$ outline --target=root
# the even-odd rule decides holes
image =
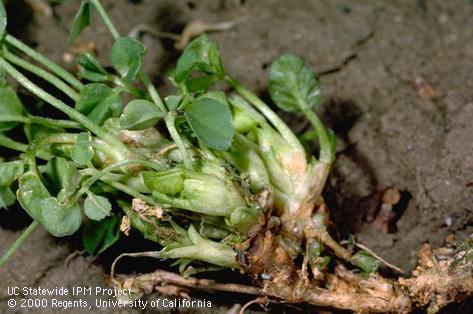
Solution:
[[[194,277],[187,278],[175,273],[162,270],[157,270],[151,273],[135,276],[126,276],[122,275],[114,277],[114,281],[121,289],[126,289],[130,288],[136,297],[151,293],[158,287],[174,286],[181,288],[188,288],[211,291],[218,291],[238,293],[259,296],[266,296],[264,292],[259,288],[245,285],[228,283],[218,283],[212,280],[193,278]]]
[[[131,288],[137,297],[155,291],[175,295],[187,295],[188,289],[198,289],[210,291],[221,291],[252,295],[274,302],[280,302],[294,304],[308,303],[317,306],[349,310],[357,312],[387,313],[391,312],[407,313],[420,308],[427,308],[429,313],[434,313],[451,302],[460,302],[473,294],[473,238],[460,243],[449,242],[446,247],[433,250],[426,243],[419,254],[419,263],[411,278],[387,279],[377,273],[361,274],[350,264],[352,253],[335,241],[323,226],[311,223],[307,220],[303,231],[297,229],[291,221],[282,219],[282,224],[275,224],[269,217],[267,224],[260,232],[241,247],[236,248],[240,266],[252,280],[255,286],[227,283],[220,283],[207,279],[185,278],[175,273],[158,270],[152,273],[135,276],[120,276],[114,279],[115,284],[124,289]],[[294,248],[313,240],[321,242],[335,259],[333,269],[312,269],[312,277],[308,269],[314,267],[306,253],[300,266],[295,262],[297,255]],[[318,208],[326,215],[323,204]]]
[[[254,304],[258,304],[260,305],[266,303],[268,303],[268,298],[266,297],[259,297],[247,303],[240,309],[239,314],[244,314],[246,309],[250,306]]]
[[[175,41],[175,48],[182,51],[192,39],[204,33],[211,32],[216,32],[227,31],[239,24],[244,23],[247,19],[246,15],[234,20],[217,23],[208,23],[198,20],[192,21],[186,25],[181,34],[177,34],[168,32],[164,32],[158,31],[146,24],[140,24],[136,26],[129,32],[128,36],[134,38],[138,38],[140,33],[147,33],[155,37],[169,39]]]
[[[453,246],[432,250],[428,244],[424,245],[419,254],[419,264],[413,273],[413,277],[408,279],[400,278],[399,284],[408,290],[411,298],[417,306],[428,306],[428,313],[434,313],[438,311],[449,303],[462,301],[469,297],[473,294],[473,238]]]

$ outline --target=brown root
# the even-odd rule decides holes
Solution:
[[[413,277],[408,279],[400,278],[399,281],[400,285],[408,290],[411,298],[415,304],[422,307],[427,306],[429,313],[434,313],[446,305],[452,302],[460,302],[473,294],[473,241],[471,240],[460,244],[455,247],[450,247],[434,250],[427,244],[424,245],[419,254],[419,264],[413,273]]]
[[[162,293],[185,296],[189,289],[215,290],[253,295],[287,303],[308,303],[318,306],[368,313],[408,313],[418,308],[427,308],[431,314],[452,302],[459,302],[473,295],[473,238],[458,244],[450,243],[447,247],[435,250],[431,249],[429,245],[424,245],[419,255],[419,263],[411,278],[387,279],[378,274],[361,275],[350,265],[351,251],[343,247],[331,237],[324,227],[328,224],[326,218],[322,224],[309,217],[292,221],[286,217],[277,218],[268,217],[265,225],[258,234],[236,249],[240,267],[253,279],[254,287],[239,284],[219,283],[212,280],[192,278],[185,278],[175,273],[158,270],[152,273],[131,277],[119,277],[114,280],[122,288],[130,288],[139,296],[156,290]],[[301,254],[300,249],[311,241],[319,241],[336,260],[332,269],[318,269],[311,264],[307,252],[299,266],[296,257]],[[324,204],[320,204],[317,214],[327,217],[328,212]],[[314,269],[309,273],[309,267]]]

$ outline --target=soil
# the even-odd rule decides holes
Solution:
[[[365,0],[307,1],[248,0],[156,1],[107,0],[103,2],[121,34],[126,34],[134,27],[143,23],[159,31],[180,32],[188,22],[198,20],[213,23],[234,20],[241,21],[230,30],[209,34],[219,44],[225,65],[236,78],[266,99],[268,69],[273,59],[283,53],[290,52],[301,56],[318,75],[325,103],[319,110],[323,120],[333,128],[337,136],[337,160],[324,195],[331,211],[331,218],[341,239],[353,234],[361,242],[392,263],[408,271],[415,267],[416,255],[424,242],[439,246],[449,233],[463,239],[473,232],[473,122],[473,31],[473,2],[466,0],[369,1]],[[78,238],[56,240],[38,229],[0,272],[0,308],[7,308],[6,286],[106,286],[104,272],[113,256],[126,249],[126,243],[120,243],[113,253],[94,261],[91,257],[78,255],[65,264],[66,257],[81,246]],[[67,34],[80,1],[70,1],[63,5],[53,5],[52,17],[30,5],[33,1],[7,1],[10,31],[65,67],[74,70],[71,64],[64,61],[63,54],[68,51]],[[170,87],[166,80],[166,71],[172,68],[179,53],[173,47],[172,41],[142,34],[141,38],[148,50],[144,66],[162,93],[166,94]],[[3,250],[18,237],[28,219],[14,209],[0,212],[0,246]],[[108,53],[112,44],[111,37],[98,18],[94,16],[91,27],[79,39],[83,45],[92,42],[104,64],[110,64]],[[381,192],[388,188],[401,190],[401,200],[394,208],[387,232],[383,232],[375,220],[380,208]],[[280,113],[300,132],[308,128],[299,117]],[[216,300],[231,307],[236,302]],[[29,310],[18,310],[13,313],[34,313]],[[224,312],[224,307],[213,310]]]

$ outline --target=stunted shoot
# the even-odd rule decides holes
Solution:
[[[2,153],[0,164],[0,208],[9,207],[17,201],[34,221],[0,261],[2,265],[39,225],[57,238],[81,232],[84,248],[91,255],[99,255],[132,231],[155,243],[155,251],[130,254],[172,260],[183,275],[225,268],[231,268],[247,274],[260,289],[252,288],[245,290],[295,303],[306,302],[362,312],[413,309],[421,297],[415,288],[421,281],[391,283],[379,275],[380,260],[367,250],[358,250],[341,245],[330,236],[329,212],[321,195],[335,158],[335,134],[323,124],[316,111],[322,104],[320,85],[311,69],[299,57],[287,54],[276,59],[271,66],[269,77],[269,93],[274,104],[283,111],[303,114],[312,125],[312,136],[319,142],[317,152],[307,151],[288,125],[259,97],[232,77],[224,67],[217,44],[204,34],[194,39],[183,52],[169,78],[176,90],[162,98],[142,67],[146,49],[138,40],[120,35],[99,0],[83,0],[73,23],[69,40],[74,41],[90,23],[92,13],[100,16],[114,39],[109,64],[101,64],[92,53],[84,53],[77,58],[78,76],[69,73],[5,31],[7,21],[4,5],[0,2],[0,134],[0,145],[9,149]],[[445,286],[466,295],[471,294],[471,262],[465,260],[473,245],[468,241],[462,249],[468,254],[451,256],[453,281],[441,280]],[[60,111],[62,117],[33,115],[8,84],[5,74],[38,99]],[[23,71],[40,77],[69,98],[63,100],[34,83]],[[153,276],[125,283],[139,292],[156,284]],[[443,292],[435,292],[428,302],[437,305]],[[188,282],[174,274],[181,285]],[[457,268],[464,261],[468,267]]]

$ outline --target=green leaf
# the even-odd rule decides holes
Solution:
[[[189,92],[192,92],[205,91],[213,84],[218,80],[218,76],[214,75],[202,75],[204,76],[195,77],[191,77],[187,82],[187,87]]]
[[[7,22],[7,16],[6,11],[4,6],[3,1],[0,1],[0,39],[3,38],[4,35],[6,30]]]
[[[226,150],[230,147],[235,131],[232,119],[232,114],[227,104],[208,97],[202,97],[186,106],[185,115],[190,126],[199,139],[206,145],[211,148],[219,150]]]
[[[80,34],[90,23],[91,11],[93,7],[92,6],[89,0],[83,0],[77,13],[74,19],[70,34],[68,40],[69,43],[73,42]]]
[[[45,229],[51,234],[58,237],[70,235],[76,232],[80,227],[82,220],[82,214],[80,208],[76,205],[66,207],[59,204],[55,198],[51,196],[38,175],[35,171],[31,170],[21,176],[19,180],[19,187],[17,191],[17,198],[21,206],[32,218],[42,224]]]
[[[47,172],[48,181],[56,193],[62,191],[62,198],[67,197],[75,191],[78,186],[80,179],[80,175],[78,171],[74,165],[63,158],[59,157],[53,157],[47,164]]]
[[[90,53],[84,53],[79,55],[77,59],[77,63],[85,69],[94,72],[102,74],[107,74],[107,72],[105,69],[95,57],[95,56]]]
[[[129,81],[133,80],[141,69],[142,59],[146,51],[145,47],[138,41],[129,37],[122,37],[117,40],[114,44],[112,50],[111,57],[112,63],[114,67],[120,74],[124,80]]]
[[[93,192],[88,192],[86,198],[84,202],[84,211],[87,217],[93,220],[99,221],[110,215],[112,208],[110,203],[107,198],[91,193]]]
[[[119,222],[120,221],[118,216],[114,215],[104,219],[99,222],[91,220],[85,223],[82,236],[82,240],[84,247],[88,253],[94,256],[98,255],[114,244],[120,237]]]
[[[262,213],[260,209],[255,207],[239,207],[233,211],[229,217],[225,220],[229,226],[231,226],[235,228],[241,232],[244,231],[248,231],[258,225],[258,222]]]
[[[12,117],[19,116],[24,116],[25,112],[23,105],[16,93],[11,87],[7,85],[2,85],[4,86],[0,86],[0,113],[3,115],[14,116]],[[15,122],[0,122],[0,132],[6,131],[11,129],[15,127],[19,123]]]
[[[173,76],[174,81],[178,84],[181,84],[188,80],[194,70],[198,70],[206,74],[216,75],[219,78],[224,72],[224,71],[220,57],[218,46],[215,42],[211,42],[205,34],[195,39],[186,47],[178,61]],[[192,81],[191,86],[195,91],[198,87],[202,88],[207,88],[212,83],[213,77],[206,77],[197,81]]]
[[[90,119],[96,123],[101,125],[107,119],[111,117],[117,117],[121,114],[122,108],[119,92],[102,83],[92,83],[87,85],[81,90],[79,98],[75,105],[75,109],[84,114]]]
[[[376,272],[378,270],[379,266],[379,262],[371,255],[368,252],[364,251],[359,251],[354,255],[352,256],[351,261],[352,264],[358,267],[365,272],[368,273]]]
[[[88,132],[83,132],[78,135],[75,143],[72,149],[72,158],[77,164],[82,165],[87,165],[92,159],[94,155],[94,151],[92,147],[92,141],[91,136]]]
[[[17,198],[20,204],[25,211],[35,220],[41,223],[42,219],[42,211],[39,205],[40,201],[50,197],[50,195],[48,191],[37,174],[33,171],[28,171],[19,178],[19,187],[17,191]]]
[[[101,73],[94,72],[87,70],[82,67],[80,67],[78,72],[78,76],[83,79],[93,82],[104,82],[108,80],[109,80],[109,76],[104,74],[99,74]]]
[[[80,208],[77,204],[68,207],[62,206],[58,203],[57,199],[53,197],[48,198],[40,201],[39,205],[42,211],[42,217],[40,221],[45,229],[54,236],[61,237],[70,235],[76,232],[80,227],[82,223],[82,212]]]
[[[122,129],[133,130],[142,130],[154,126],[163,115],[157,106],[153,103],[149,101],[141,99],[136,99],[127,104],[120,118],[119,122]]]
[[[69,159],[71,159],[72,153],[73,144],[68,144],[70,143],[65,144],[61,143],[55,143],[50,146],[50,150],[52,154],[59,157],[63,157]]]
[[[23,161],[17,160],[18,161],[4,162],[0,163],[0,186],[9,186],[20,177],[23,173],[24,169],[24,165]]]
[[[177,109],[180,104],[181,100],[181,97],[176,95],[170,95],[166,97],[165,96],[164,101],[168,110],[173,111]]]
[[[224,92],[220,91],[210,91],[199,97],[199,99],[202,98],[209,98],[226,105],[228,106],[228,103],[227,98]]]
[[[174,195],[182,191],[183,187],[183,179],[181,173],[167,173],[161,174],[156,172],[148,171],[144,171],[143,174],[143,180],[145,184],[150,190],[169,195]]]
[[[79,76],[90,81],[97,82],[101,82],[109,80],[108,74],[106,70],[95,57],[92,53],[85,53],[80,55],[77,59],[77,63],[79,64]]]
[[[0,186],[0,209],[7,208],[15,203],[16,199],[15,195],[12,191],[10,187],[6,186]]]
[[[286,111],[295,112],[301,111],[301,108],[313,108],[319,105],[321,101],[321,96],[318,82],[313,73],[309,68],[305,66],[304,61],[300,58],[293,55],[287,54],[280,57],[272,63],[269,76],[269,92],[272,99],[278,107]]]

